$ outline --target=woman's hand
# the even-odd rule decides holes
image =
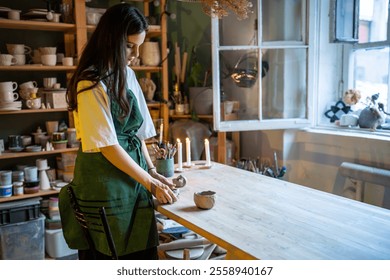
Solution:
[[[171,189],[171,187],[157,179],[153,178],[152,177],[151,186],[151,191],[152,193],[158,201],[160,203],[166,204],[167,203],[173,203],[178,200],[177,199],[177,198]]]
[[[155,168],[153,168],[149,170],[149,174],[154,178],[158,180],[164,184],[169,186],[171,189],[175,187],[175,184],[170,181],[164,176],[158,173]]]

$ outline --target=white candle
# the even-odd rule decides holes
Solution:
[[[191,151],[190,144],[190,140],[187,136],[186,141],[186,160],[187,160],[186,164],[187,166],[191,166]]]
[[[161,123],[160,126],[160,132],[159,139],[159,143],[162,143],[163,141],[163,123]]]
[[[178,170],[182,170],[183,166],[182,165],[182,144],[180,140],[181,139],[177,139],[177,148],[178,154],[177,158],[178,162]]]
[[[205,150],[206,162],[206,166],[211,166],[210,151],[209,141],[210,140],[206,139],[204,141]]]

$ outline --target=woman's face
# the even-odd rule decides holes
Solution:
[[[138,57],[139,55],[139,48],[142,44],[144,41],[146,34],[146,33],[144,30],[142,33],[136,34],[131,35],[127,36],[126,56],[127,60],[127,64],[130,65],[131,61]]]

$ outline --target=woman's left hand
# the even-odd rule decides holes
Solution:
[[[162,175],[157,172],[156,169],[151,169],[149,172],[150,175],[154,178],[158,180],[168,186],[172,189],[175,188],[175,184],[169,180],[169,179]]]

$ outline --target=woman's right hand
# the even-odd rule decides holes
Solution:
[[[176,200],[177,202],[177,198],[169,186],[156,179],[152,177],[151,184],[151,191],[152,193],[159,203],[165,204],[168,203],[170,204],[175,202]]]

